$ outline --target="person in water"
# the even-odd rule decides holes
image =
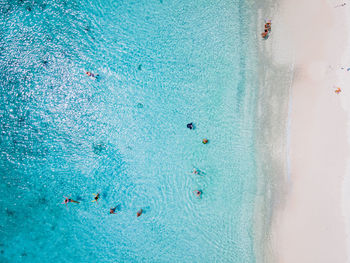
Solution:
[[[138,212],[137,210],[137,217],[140,217],[143,212],[143,210],[141,208]]]
[[[118,206],[117,206],[113,208],[110,208],[110,214],[117,214],[116,211],[116,210]]]
[[[192,122],[187,124],[187,128],[191,129],[190,130],[194,129],[193,123]]]
[[[87,70],[86,75],[95,79],[100,75],[96,74],[96,75],[88,71]]]
[[[208,138],[207,140],[206,138],[202,140],[203,145],[204,144],[207,144],[208,142]]]
[[[81,202],[76,201],[65,196],[64,197],[65,199],[63,203],[61,204],[66,204],[66,205],[71,202],[74,203],[78,203],[78,204]]]
[[[192,172],[193,174],[197,174],[198,176],[199,172],[195,167]]]
[[[195,190],[193,191],[194,193],[197,197],[201,197],[202,193],[202,191],[200,190]]]
[[[94,202],[98,203],[98,200],[100,196],[100,193],[96,193],[98,194],[92,194],[96,197],[93,198],[95,199],[91,201]]]
[[[336,94],[338,94],[342,91],[341,90],[338,86],[337,89],[335,91]]]

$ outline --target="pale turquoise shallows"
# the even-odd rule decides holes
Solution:
[[[255,145],[256,79],[254,34],[250,28],[254,12],[247,2],[227,0],[216,1],[154,0],[92,0],[22,1],[0,0],[0,130],[0,172],[1,176],[0,199],[0,262],[226,262],[244,263],[255,262],[253,220],[256,185]],[[82,203],[63,205],[64,196],[68,196]],[[86,76],[85,70],[100,74],[96,81]],[[102,193],[98,203],[91,202],[96,192]],[[201,198],[197,198],[192,192],[197,189],[204,191]],[[117,215],[109,215],[109,208],[117,206]],[[195,130],[185,128],[188,122],[194,122]],[[135,214],[141,207],[144,212],[138,219]],[[192,174],[193,167],[200,170],[202,175]],[[202,138],[209,138],[209,144],[202,144]]]

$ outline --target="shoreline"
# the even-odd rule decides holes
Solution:
[[[284,0],[274,13],[275,21],[284,22],[281,26],[272,20],[272,27],[280,28],[283,33],[275,39],[272,34],[270,45],[281,49],[273,52],[273,60],[283,50],[294,50],[295,68],[289,102],[290,114],[285,112],[285,100],[280,104],[285,120],[286,133],[282,133],[285,141],[280,143],[282,159],[280,165],[286,169],[278,176],[264,172],[267,182],[274,184],[265,188],[274,192],[266,204],[271,206],[269,221],[264,223],[268,231],[265,235],[264,262],[345,262],[348,258],[347,246],[350,242],[345,235],[350,232],[349,226],[344,218],[345,207],[350,209],[350,205],[346,205],[346,200],[350,200],[350,191],[346,191],[345,180],[350,186],[350,179],[346,177],[349,166],[349,128],[349,115],[350,107],[346,87],[350,84],[348,75],[344,78],[339,72],[339,65],[347,62],[341,61],[348,42],[349,22],[344,26],[345,19],[349,19],[349,5],[335,9],[336,2],[310,0],[309,2]],[[333,86],[342,85],[342,93],[335,94]],[[289,42],[281,41],[279,37],[285,37]],[[273,161],[273,153],[268,157]],[[291,64],[291,60],[282,61]],[[350,215],[345,218],[349,221]]]
[[[273,247],[271,243],[271,222],[277,207],[283,206],[283,193],[286,191],[289,165],[287,160],[288,144],[287,140],[289,120],[285,117],[289,115],[291,95],[290,96],[293,73],[293,53],[291,53],[289,47],[284,38],[283,17],[278,16],[280,4],[272,0],[265,0],[257,5],[256,38],[259,54],[259,99],[257,112],[256,116],[258,125],[256,133],[257,163],[258,184],[255,212],[255,246],[256,258],[261,262],[275,262],[274,258]],[[272,19],[272,29],[270,37],[266,40],[262,40],[260,34],[263,29],[265,19]]]

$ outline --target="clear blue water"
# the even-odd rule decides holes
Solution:
[[[254,140],[255,126],[254,121],[257,90],[255,83],[254,54],[250,26],[254,13],[251,6],[242,0],[195,1],[143,0],[133,1],[91,0],[23,1],[0,0],[0,132],[0,178],[0,262],[255,262],[253,222],[254,202],[256,191],[256,173]],[[79,200],[80,204],[61,205],[64,195]],[[87,70],[101,75],[97,81],[84,75]],[[90,202],[97,191],[102,194],[98,204]],[[117,215],[109,215],[109,208],[119,205]],[[200,199],[191,192],[200,188],[204,193]],[[186,129],[187,122],[194,122],[195,130]],[[194,167],[201,170],[201,176],[190,173]],[[145,211],[138,219],[135,214],[140,207]],[[200,143],[204,137],[209,139],[207,146]]]

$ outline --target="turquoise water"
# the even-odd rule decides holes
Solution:
[[[245,1],[212,1],[156,0],[122,1],[102,0],[12,1],[0,0],[0,112],[1,136],[0,173],[2,178],[0,189],[0,262],[255,262],[254,247],[253,217],[256,188],[256,173],[254,139],[256,94],[254,60],[255,51],[252,47],[250,24],[254,12]],[[68,196],[82,203],[63,205],[64,196]],[[97,80],[87,77],[85,70],[100,74]],[[98,204],[91,202],[96,192],[102,193]],[[204,192],[199,199],[192,193],[197,188]],[[109,215],[109,208],[118,206],[116,215]],[[194,122],[195,130],[186,129],[187,122]],[[141,207],[144,212],[138,219],[135,214]],[[193,168],[200,169],[201,175],[192,174]],[[210,143],[203,145],[201,141],[207,137]]]

